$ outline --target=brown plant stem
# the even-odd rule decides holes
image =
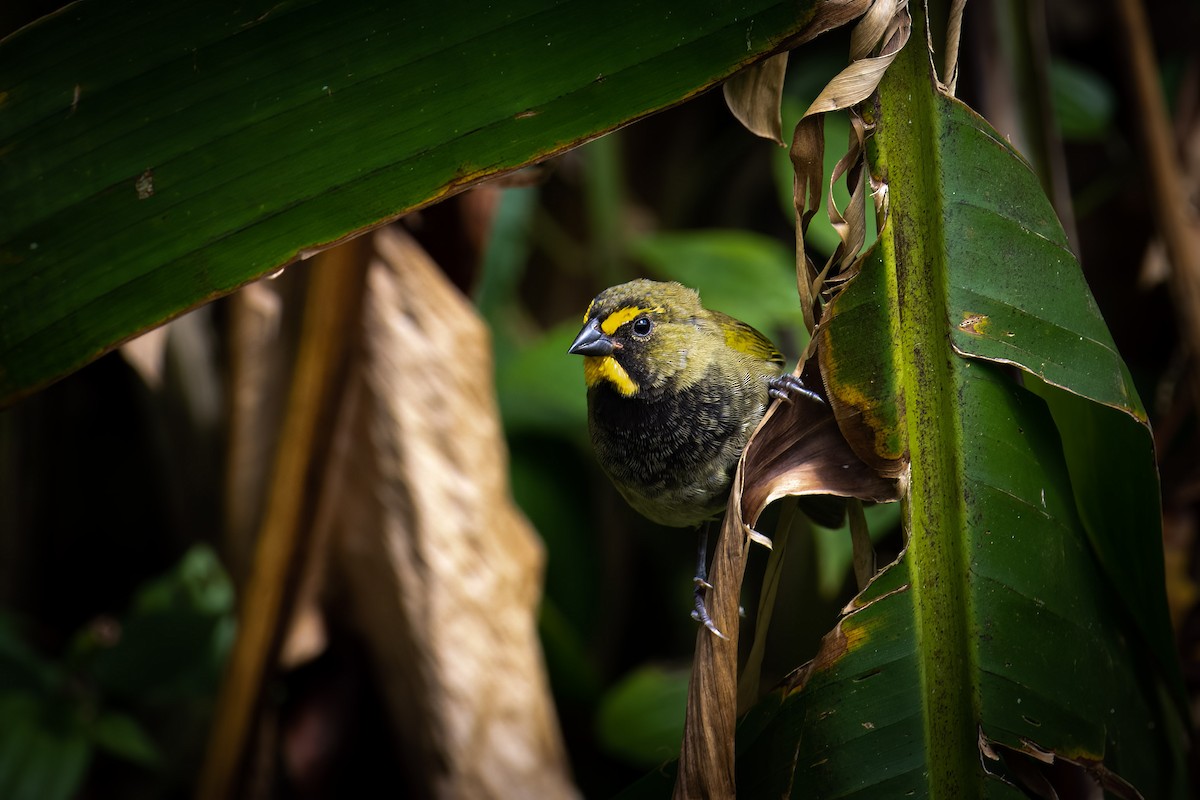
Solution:
[[[208,746],[196,796],[202,800],[221,800],[238,796],[245,756],[252,735],[264,683],[278,656],[284,624],[289,618],[299,562],[312,530],[319,477],[330,443],[329,433],[340,403],[362,299],[367,264],[357,241],[318,255],[312,266],[294,378],[292,382],[251,571],[242,597],[237,637],[218,698]]]
[[[1190,372],[1194,398],[1200,403],[1200,369],[1196,368],[1195,359],[1200,356],[1200,230],[1190,208],[1182,180],[1183,168],[1175,146],[1170,119],[1159,83],[1157,63],[1145,10],[1139,0],[1116,0],[1118,28],[1123,34],[1124,48],[1132,81],[1136,115],[1140,123],[1157,222],[1171,266],[1170,286],[1183,341],[1193,360]]]

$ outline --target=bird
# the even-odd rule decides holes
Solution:
[[[696,617],[712,628],[704,604],[707,532],[701,527],[724,511],[739,456],[772,400],[802,397],[819,404],[826,401],[796,376],[784,371],[785,358],[767,337],[743,321],[703,306],[698,292],[679,283],[638,279],[603,290],[588,306],[582,326],[567,354],[583,356],[590,438],[601,469],[632,508],[652,521],[668,527],[701,528],[696,582]]]

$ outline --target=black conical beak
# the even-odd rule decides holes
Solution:
[[[594,318],[586,323],[568,350],[568,354],[574,354],[588,356],[606,356],[613,354],[614,348],[612,340],[606,336],[600,328],[599,320]]]

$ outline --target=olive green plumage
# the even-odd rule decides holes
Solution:
[[[649,519],[667,526],[695,526],[723,511],[737,459],[764,413],[783,370],[783,357],[763,334],[730,316],[703,308],[698,293],[682,285],[641,279],[607,289],[595,298],[586,314],[584,326],[569,352],[585,356],[590,433],[599,463],[631,506]]]

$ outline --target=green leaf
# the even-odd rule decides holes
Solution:
[[[0,694],[0,796],[10,800],[66,800],[76,794],[85,775],[93,752],[77,715],[68,712],[62,704],[52,698],[42,698],[20,693]]]
[[[142,727],[134,719],[122,714],[110,712],[101,715],[91,724],[89,732],[91,740],[100,748],[129,761],[147,766],[156,765],[161,759],[159,752]]]
[[[1160,494],[1152,436],[1145,426],[1127,414],[1032,379],[1028,386],[1047,402],[1061,436],[1078,512],[1100,564],[1111,578],[1114,589],[1139,626],[1166,677],[1169,690],[1180,704],[1186,702],[1169,619],[1164,610],[1167,603],[1162,548],[1147,545],[1151,534],[1161,537]]]
[[[1039,190],[1033,173],[1012,147],[979,116],[962,105],[945,99],[937,108],[939,133],[943,135],[939,161],[954,168],[943,173],[939,185],[928,187],[944,217],[944,234],[938,239],[948,263],[964,265],[946,279],[947,307],[954,346],[964,354],[1015,365],[1053,385],[1061,387],[1100,403],[1121,409],[1144,422],[1146,417],[1131,379],[1102,318],[1047,197]]]
[[[197,544],[186,551],[174,568],[142,586],[133,601],[133,611],[139,615],[185,607],[201,615],[220,615],[232,613],[234,605],[234,591],[232,583],[212,548],[205,544]]]
[[[121,619],[121,636],[115,645],[98,650],[92,656],[90,667],[96,685],[113,697],[126,701],[162,703],[213,691],[231,643],[230,630],[233,624],[233,587],[212,550],[206,545],[197,545],[186,552],[174,568],[144,585],[135,597],[131,610]]]
[[[643,666],[633,671],[609,691],[601,702],[597,718],[597,734],[605,749],[633,763],[645,766],[656,765],[677,756],[683,731],[689,678],[688,671],[669,671],[653,666]]]
[[[1103,137],[1111,126],[1116,104],[1112,88],[1096,73],[1078,64],[1058,59],[1050,63],[1050,79],[1055,115],[1058,121],[1064,138],[1079,140],[1095,140]]]
[[[869,166],[887,185],[890,208],[877,251],[863,263],[862,272],[834,301],[822,326],[822,367],[835,408],[876,452],[905,455],[910,466],[903,505],[908,547],[851,605],[808,668],[776,699],[776,715],[739,744],[739,791],[749,795],[857,797],[1023,797],[1029,770],[1048,758],[1072,762],[1106,785],[1152,797],[1184,797],[1183,723],[1163,592],[1157,482],[1144,410],[1052,212],[1028,166],[980,117],[934,88],[926,51],[917,34],[881,83]],[[1002,365],[1014,365],[1037,377],[1026,390]]]
[[[581,365],[578,358],[568,356],[567,351],[581,324],[578,320],[570,320],[557,325],[532,344],[520,348],[514,353],[497,353],[496,388],[502,419],[509,430],[566,430],[582,436],[586,430],[586,396]]]
[[[814,13],[815,4],[758,0],[733,8],[711,1],[662,8],[635,3],[532,2],[403,5],[300,0],[216,6],[196,0],[165,5],[142,0],[116,7],[99,0],[83,0],[0,41],[0,287],[5,325],[0,331],[0,401],[10,401],[93,359],[116,343],[337,240],[443,197],[476,181],[546,158],[654,111],[679,103],[784,46]]]
[[[922,604],[933,605],[918,569],[923,552],[912,545],[902,560],[880,575],[828,637],[802,689],[783,698],[778,718],[759,740],[800,742],[792,782],[804,792],[842,796],[983,796],[1007,769],[1005,758],[994,762],[979,749],[981,735],[1001,754],[1000,743],[1019,751],[1027,742],[1076,761],[1118,761],[1121,775],[1151,796],[1159,796],[1161,744],[1143,733],[1147,720],[1162,719],[1154,686],[1138,688],[1141,655],[1111,621],[1120,617],[1074,511],[1065,465],[1055,449],[1053,421],[1042,403],[988,366],[956,363],[955,382],[973,402],[964,408],[962,438],[980,443],[967,453],[961,476],[965,506],[961,541],[952,543],[966,560],[958,581],[939,574],[939,583],[954,583],[956,603],[935,607],[960,618],[967,639],[955,646],[952,625],[931,630]],[[750,795],[768,792],[787,774],[748,760],[738,766]],[[951,791],[934,768],[956,767],[965,781]],[[923,676],[933,673],[942,682],[922,690]],[[956,721],[972,733],[956,740],[952,735]],[[946,661],[944,668],[930,667],[930,657]],[[953,696],[964,689],[965,703],[959,706]]]

